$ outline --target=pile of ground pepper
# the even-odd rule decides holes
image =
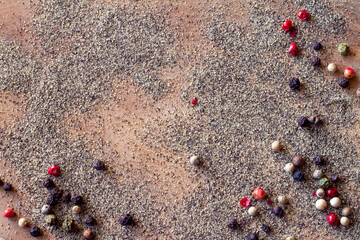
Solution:
[[[187,77],[189,84],[183,91],[182,100],[187,103],[195,96],[200,100],[196,106],[189,106],[187,115],[176,114],[173,119],[155,119],[156,125],[145,126],[143,132],[137,133],[137,137],[155,146],[185,156],[182,163],[173,162],[183,167],[191,154],[200,156],[204,164],[194,172],[194,177],[203,183],[194,194],[168,206],[157,205],[146,183],[140,185],[136,182],[119,187],[111,172],[98,172],[92,168],[92,162],[101,160],[84,139],[70,140],[63,121],[64,115],[76,111],[91,113],[98,103],[109,100],[113,95],[112,86],[118,74],[126,74],[156,99],[167,94],[166,84],[157,76],[163,67],[178,63],[177,47],[172,34],[178,30],[166,24],[167,8],[156,10],[132,3],[121,7],[90,3],[84,0],[66,1],[52,0],[34,6],[37,10],[34,22],[34,33],[38,38],[39,56],[28,56],[9,43],[0,43],[0,83],[3,90],[25,95],[27,109],[24,118],[1,136],[6,144],[4,155],[22,176],[20,192],[30,196],[29,202],[24,203],[25,211],[44,228],[59,238],[82,239],[80,232],[68,234],[55,227],[46,226],[42,214],[32,209],[40,209],[48,194],[41,186],[41,180],[46,177],[46,167],[55,164],[62,166],[62,176],[55,181],[62,189],[84,197],[87,207],[83,214],[90,214],[97,217],[98,226],[92,227],[99,239],[129,239],[161,236],[165,239],[231,239],[247,236],[251,232],[259,232],[260,238],[281,239],[290,236],[312,235],[316,238],[355,239],[359,234],[358,211],[359,199],[350,197],[359,190],[358,177],[352,169],[360,167],[354,145],[342,131],[356,122],[356,115],[352,110],[355,100],[348,92],[339,88],[323,69],[314,68],[308,61],[314,54],[321,58],[329,53],[325,50],[321,53],[313,53],[312,42],[327,39],[327,33],[346,34],[346,24],[341,14],[333,11],[325,1],[292,1],[296,4],[304,4],[314,18],[306,23],[295,21],[298,32],[295,40],[300,48],[300,54],[294,59],[285,51],[293,39],[283,33],[280,23],[299,7],[288,1],[283,1],[289,12],[281,13],[279,6],[269,5],[262,1],[246,3],[249,18],[245,25],[225,18],[223,12],[231,10],[231,3],[223,6],[205,7],[201,10],[209,19],[202,27],[215,55],[204,56],[201,66],[196,65]],[[330,161],[322,169],[326,174],[339,173],[343,180],[338,186],[347,205],[353,208],[352,226],[340,231],[324,223],[327,214],[320,214],[312,207],[315,201],[311,193],[317,186],[311,175],[315,168],[310,159],[316,155],[326,155]],[[287,195],[290,200],[283,219],[274,217],[270,207],[256,200],[253,204],[261,211],[258,217],[249,217],[238,201],[249,194],[257,187],[262,187],[273,200],[279,195]],[[303,166],[306,180],[297,184],[281,169],[295,154],[309,158]],[[321,116],[325,125],[306,129],[299,128],[295,119],[301,116],[310,116],[315,114]],[[137,221],[137,227],[125,228],[117,222],[122,213],[133,213]],[[69,205],[61,204],[54,208],[60,221],[72,217]],[[295,92],[289,88],[288,82],[291,77],[300,78],[302,90]],[[232,218],[238,219],[242,230],[230,231],[225,223]],[[269,145],[275,140],[280,140],[286,149],[279,153],[272,152]],[[269,236],[260,230],[264,223],[273,229]],[[173,215],[164,217],[161,212],[171,208]],[[80,229],[84,228],[79,217],[75,217]]]

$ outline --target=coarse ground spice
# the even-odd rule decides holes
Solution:
[[[242,192],[250,192],[258,185],[277,193],[286,192],[291,198],[295,207],[289,210],[287,220],[275,219],[277,233],[268,239],[280,239],[293,232],[300,237],[299,226],[310,226],[316,230],[324,226],[324,220],[306,200],[312,182],[293,184],[288,175],[281,171],[283,164],[296,153],[305,153],[309,155],[326,154],[337,160],[327,167],[327,172],[341,172],[344,177],[344,199],[348,199],[350,206],[359,206],[359,199],[351,198],[351,191],[358,191],[356,176],[347,166],[359,167],[354,146],[342,130],[354,124],[357,118],[352,108],[354,101],[352,96],[338,89],[333,82],[323,80],[328,79],[323,71],[313,71],[308,63],[312,51],[311,44],[314,39],[332,38],[327,33],[345,33],[346,23],[339,9],[333,10],[325,0],[309,1],[297,0],[285,2],[292,14],[299,8],[290,2],[298,3],[311,12],[313,21],[306,22],[297,36],[297,42],[302,43],[301,54],[294,58],[272,50],[286,49],[291,42],[282,31],[276,32],[283,16],[279,9],[262,1],[247,3],[249,18],[245,24],[227,20],[221,13],[232,8],[231,4],[218,6],[207,11],[208,7],[199,11],[208,14],[209,23],[201,27],[213,46],[215,53],[203,59],[202,64],[194,66],[183,94],[183,102],[201,94],[201,105],[191,109],[186,117],[176,113],[175,120],[158,118],[156,126],[146,126],[150,133],[137,133],[139,138],[151,141],[154,147],[163,147],[186,156],[195,153],[207,160],[206,165],[197,175],[202,181],[195,193],[167,206],[156,204],[145,181],[119,187],[112,176],[97,172],[91,167],[94,161],[99,160],[82,139],[69,140],[62,121],[65,112],[77,111],[91,114],[92,106],[111,97],[112,76],[119,72],[125,73],[154,96],[166,94],[165,84],[156,76],[161,67],[173,64],[177,60],[171,33],[177,29],[169,29],[164,18],[166,11],[147,8],[132,5],[119,10],[105,5],[94,7],[84,1],[78,0],[73,2],[55,1],[40,3],[39,16],[34,23],[36,32],[40,37],[48,65],[42,66],[31,57],[21,53],[11,44],[0,43],[0,85],[6,90],[27,95],[27,114],[17,128],[8,132],[6,139],[9,144],[5,152],[12,164],[21,172],[26,172],[20,185],[23,190],[31,192],[31,201],[35,206],[27,207],[28,212],[35,220],[44,217],[37,213],[31,213],[31,209],[40,207],[48,193],[34,183],[46,176],[38,171],[56,162],[62,167],[63,176],[55,181],[64,189],[85,197],[88,208],[104,220],[119,219],[119,212],[134,212],[141,225],[134,230],[123,227],[117,222],[112,225],[112,234],[99,229],[98,239],[112,239],[114,234],[125,239],[134,239],[140,234],[150,238],[156,235],[165,235],[169,230],[174,238],[221,239],[243,238],[254,230],[250,224],[244,225],[244,231],[226,231],[226,224],[217,224],[235,212],[238,217],[251,218],[235,207]],[[311,113],[315,109],[327,119],[327,127],[300,131],[293,117]],[[355,220],[354,226],[345,232],[327,228],[328,236],[343,239],[354,239],[360,234]],[[298,95],[288,89],[286,80],[295,75],[301,78],[305,88],[302,95]],[[273,153],[268,149],[274,138],[286,143],[286,152]],[[57,238],[66,237],[81,238],[80,233],[65,234],[61,231],[54,231]],[[175,218],[164,217],[159,213],[169,207]],[[266,212],[257,217],[263,220],[270,219],[272,214]],[[76,45],[65,46],[60,39],[67,39]],[[62,210],[62,220],[71,214]],[[303,169],[309,177],[314,169]],[[175,159],[169,158],[169,162],[178,164]]]

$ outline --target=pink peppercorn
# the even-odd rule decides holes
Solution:
[[[190,101],[192,105],[196,105],[198,100],[196,99],[198,98],[193,98],[195,99],[191,99],[191,101]]]
[[[282,26],[282,29],[286,32],[290,31],[292,27],[292,21],[290,20],[288,20],[284,22]]]
[[[330,188],[326,190],[326,195],[330,198],[336,197],[338,194],[338,192],[336,188],[334,187]]]
[[[339,223],[339,219],[334,213],[330,213],[327,218],[328,223],[332,226],[337,226]]]
[[[249,206],[251,201],[250,198],[246,197],[242,199],[241,198],[240,203],[241,205],[246,208],[247,207]]]
[[[344,77],[350,79],[354,77],[356,75],[354,70],[351,68],[346,68],[344,71]]]
[[[3,214],[3,216],[7,218],[11,218],[15,216],[14,211],[13,213],[13,209],[9,208],[7,208],[7,209]]]
[[[260,188],[256,188],[253,192],[254,197],[257,199],[263,199],[265,196],[265,192],[264,190]]]
[[[309,12],[308,14],[307,10],[301,10],[297,12],[297,16],[302,20],[307,20],[309,17]]]
[[[297,48],[296,44],[293,42],[292,42],[288,50],[288,53],[292,55],[292,56],[296,56],[298,51]]]
[[[60,173],[60,167],[58,165],[54,165],[54,166],[48,168],[48,174],[53,175],[56,177],[59,177]]]

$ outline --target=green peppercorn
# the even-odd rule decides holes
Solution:
[[[346,56],[349,52],[349,47],[347,43],[341,43],[338,47],[338,52],[341,54],[339,55]]]
[[[66,232],[70,232],[74,231],[75,227],[75,221],[72,219],[65,219],[63,223],[62,224],[62,229]]]
[[[45,218],[45,222],[50,225],[55,225],[57,220],[55,215],[53,214],[49,214],[51,215],[46,215]]]
[[[324,189],[328,189],[331,185],[331,183],[329,179],[327,178],[321,178],[319,182],[319,186]]]
[[[297,240],[297,238],[295,237],[287,237],[286,240]]]

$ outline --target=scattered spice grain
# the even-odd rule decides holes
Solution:
[[[321,179],[323,175],[323,174],[322,170],[315,170],[313,174],[313,177],[316,179]]]
[[[84,204],[84,200],[83,200],[82,196],[75,194],[77,195],[73,195],[71,198],[71,202],[76,205],[82,205]]]
[[[349,79],[344,77],[340,78],[338,81],[338,85],[342,88],[347,88],[349,85]]]
[[[30,229],[30,235],[34,237],[39,237],[41,235],[41,231],[39,227],[35,226],[32,226]]]
[[[326,161],[326,157],[324,156],[315,156],[314,159],[313,158],[315,164],[318,165],[324,165]]]
[[[332,73],[335,73],[336,71],[336,65],[334,63],[330,63],[327,68],[328,71]]]
[[[319,186],[323,189],[328,189],[331,185],[331,183],[328,178],[324,177],[325,178],[321,178],[319,182]]]
[[[95,225],[96,223],[95,217],[94,219],[91,215],[87,214],[83,217],[83,223],[88,225],[91,226]]]
[[[322,44],[318,42],[315,42],[313,45],[313,49],[317,51],[321,49],[322,48]]]
[[[309,119],[303,116],[301,116],[301,117],[297,119],[297,122],[300,127],[305,128],[303,127],[308,127],[310,124],[309,120],[307,120]]]
[[[341,217],[340,220],[340,224],[343,226],[348,226],[350,223],[350,221],[348,217]]]
[[[20,218],[18,222],[19,227],[23,228],[27,227],[29,223],[27,219],[25,218]]]
[[[86,239],[91,240],[95,238],[95,234],[92,230],[88,229],[83,232],[83,237]]]
[[[271,231],[271,230],[270,226],[266,225],[267,224],[262,224],[261,228],[265,233],[269,234]]]
[[[341,54],[339,55],[346,56],[349,52],[349,47],[347,43],[341,43],[338,47],[338,52]]]
[[[346,68],[344,71],[344,77],[348,79],[350,79],[354,77],[355,77],[356,73],[355,72],[352,68]]]
[[[344,207],[342,210],[341,214],[344,216],[349,216],[351,213],[352,212],[350,208],[348,207]]]
[[[12,189],[12,185],[8,183],[5,183],[3,186],[4,191],[11,191]]]
[[[339,197],[334,197],[330,199],[330,205],[335,208],[339,208],[341,205],[341,201]]]
[[[106,167],[104,162],[102,161],[97,161],[93,163],[93,168],[100,171],[102,170],[106,170]]]
[[[303,157],[299,155],[295,156],[292,160],[292,163],[296,166],[298,167],[304,165],[305,161]]]
[[[248,210],[248,214],[251,216],[256,216],[258,213],[258,211],[256,207],[250,207]]]
[[[332,226],[337,226],[339,223],[339,219],[334,213],[330,213],[327,217],[327,219],[328,223]]]
[[[297,12],[297,16],[302,20],[308,20],[309,16],[309,12],[308,14],[307,10],[301,10]]]
[[[44,205],[41,209],[41,213],[44,214],[50,214],[52,211],[52,209],[50,205]]]
[[[318,199],[315,204],[316,209],[321,210],[325,210],[327,207],[327,202],[323,199]]]
[[[259,239],[257,234],[255,233],[251,233],[249,234],[247,239],[250,240],[258,240]]]
[[[293,175],[293,179],[296,181],[302,181],[304,178],[304,174],[301,172],[303,171],[297,170],[295,171],[294,171]]]
[[[45,178],[43,181],[43,186],[48,189],[50,189],[54,187],[55,187],[55,185],[53,181],[49,178]]]
[[[135,223],[133,217],[129,214],[124,214],[120,216],[119,221],[122,226],[127,226],[136,224]]]
[[[236,219],[229,219],[227,222],[227,224],[228,228],[232,229],[236,229],[238,227],[238,223]]]
[[[296,90],[300,88],[300,82],[298,78],[290,78],[289,83],[289,85],[292,90]]]
[[[310,62],[312,66],[319,66],[321,63],[321,59],[317,57],[312,57],[310,60]]]
[[[288,173],[293,173],[295,170],[296,169],[293,163],[288,163],[284,166],[284,170]]]
[[[276,152],[281,151],[282,147],[282,146],[280,142],[281,141],[274,141],[271,145],[271,149]]]
[[[273,212],[276,216],[281,217],[283,217],[284,213],[284,210],[279,206],[277,206],[273,208]]]

